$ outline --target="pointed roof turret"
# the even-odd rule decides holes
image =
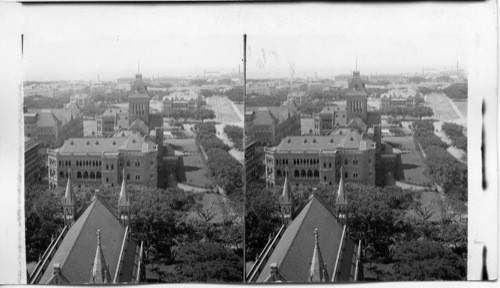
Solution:
[[[69,206],[76,205],[76,200],[73,192],[73,188],[71,182],[71,171],[72,170],[68,169],[68,179],[65,194],[62,205],[63,204],[65,206]]]
[[[328,279],[327,271],[324,263],[319,244],[318,236],[318,229],[316,228],[314,232],[315,240],[315,245],[312,258],[309,277],[309,282],[326,282]]]
[[[97,246],[95,258],[93,266],[91,273],[90,284],[105,284],[110,283],[111,279],[109,271],[104,256],[101,245],[101,233],[99,229],[97,231]]]
[[[292,193],[288,178],[288,168],[285,173],[286,173],[284,185],[282,195],[282,200],[292,200]]]
[[[123,177],[122,184],[119,196],[118,205],[118,207],[130,206],[130,203],[126,187],[126,180],[125,173],[125,169],[123,169]]]
[[[346,196],[344,190],[344,176],[342,167],[341,166],[340,172],[341,176],[339,184],[338,192],[337,193],[336,204],[339,205],[343,205],[347,204],[347,201]]]

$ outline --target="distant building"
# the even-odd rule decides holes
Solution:
[[[71,137],[83,137],[83,114],[80,107],[76,103],[72,103],[68,106],[60,109],[27,109],[24,115],[25,119],[25,136],[35,138],[40,143],[41,147],[59,147],[67,139]]]
[[[196,110],[200,108],[200,104],[202,100],[202,98],[200,94],[193,91],[190,91],[186,93],[177,91],[169,95],[163,97],[163,111],[165,116],[172,112],[178,110]]]
[[[25,177],[25,184],[31,184],[35,183],[39,181],[39,173],[41,168],[40,165],[38,152],[39,148],[39,144],[33,139],[29,137],[25,137],[24,144],[25,150],[24,155],[25,163],[24,167],[25,171],[24,173]]]
[[[296,185],[303,184],[313,184],[324,183],[328,185],[340,182],[341,176],[348,182],[354,182],[369,185],[375,185],[376,144],[366,136],[361,134],[355,129],[339,129],[334,134],[327,136],[289,136],[283,139],[279,145],[271,148],[264,147],[265,157],[264,163],[266,167],[266,186],[282,185],[287,175],[285,171],[289,171],[289,182]],[[343,169],[343,175],[341,175],[341,169]]]
[[[112,108],[106,110],[103,114],[96,117],[97,129],[97,135],[95,136],[102,137],[108,137],[113,134],[117,131],[124,129],[128,129],[130,126],[130,116],[128,112],[128,108]]]
[[[287,96],[287,100],[289,101],[293,101],[298,104],[302,104],[306,99],[307,95],[306,92],[302,91],[297,91],[293,92],[290,92]]]
[[[251,283],[296,282],[355,282],[363,279],[363,266],[361,262],[361,241],[351,238],[348,233],[348,222],[349,214],[346,209],[348,202],[345,193],[342,179],[337,193],[333,192],[336,197],[336,204],[332,208],[319,196],[312,194],[307,202],[301,207],[295,207],[292,189],[286,178],[283,187],[283,192],[279,199],[283,225],[276,235],[271,239],[263,250],[258,256],[255,263],[246,276],[246,281]]]
[[[74,174],[72,180],[77,186],[95,186],[100,185],[113,186],[118,185],[122,180],[122,169],[126,170],[126,179],[133,184],[156,187],[157,183],[157,160],[158,148],[156,144],[134,131],[124,131],[110,138],[71,138],[66,141],[63,146],[57,149],[48,149],[48,175],[50,187],[63,187],[69,175],[67,170],[71,168]]]
[[[85,105],[89,99],[89,98],[88,94],[75,94],[70,97],[70,102],[78,104],[79,107],[85,107]]]
[[[360,75],[359,71],[354,71],[349,83],[348,87],[345,91],[345,105],[337,104],[330,105],[324,108],[319,114],[314,117],[316,133],[320,135],[327,135],[340,128],[356,128],[361,133],[368,132],[368,128],[380,126],[381,120],[380,111],[368,111],[368,96],[365,89],[365,85]]]
[[[272,145],[276,145],[285,137],[291,135],[300,135],[301,131],[300,114],[297,105],[292,101],[288,101],[281,106],[277,107],[246,107],[246,111],[254,111],[253,132],[253,136],[257,144],[263,146]]]
[[[415,107],[417,104],[417,91],[409,88],[403,89],[393,89],[381,95],[381,104],[382,108],[389,107]]]
[[[55,88],[49,86],[43,85],[38,85],[32,84],[34,85],[24,86],[23,89],[23,93],[24,97],[38,96],[47,98],[51,98],[54,97],[55,92]]]
[[[145,271],[143,262],[144,252],[143,243],[135,240],[131,235],[130,222],[133,218],[130,209],[130,200],[127,192],[125,179],[123,179],[118,204],[118,211],[114,211],[108,203],[97,195],[87,204],[79,202],[73,191],[72,181],[76,180],[75,173],[69,172],[70,177],[66,182],[66,190],[62,203],[62,207],[65,226],[60,234],[51,243],[28,279],[29,284],[48,284],[52,285],[63,284],[117,284],[121,283],[138,284],[145,280]]]

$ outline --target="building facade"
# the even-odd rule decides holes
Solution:
[[[38,142],[32,138],[28,137],[24,137],[25,141],[24,145],[25,147],[24,157],[25,161],[24,165],[25,169],[24,176],[25,174],[25,184],[31,184],[35,183],[39,181],[39,173],[41,168],[38,154],[39,146]]]
[[[417,91],[413,89],[408,88],[404,89],[393,89],[381,95],[381,104],[382,108],[391,107],[415,107],[417,104]]]
[[[285,104],[279,107],[246,107],[246,110],[255,112],[253,124],[253,136],[257,145],[265,146],[270,145],[277,145],[284,137],[292,135],[300,135],[301,131],[300,113],[296,104],[292,101],[287,101]]]
[[[73,170],[73,184],[80,186],[95,186],[99,185],[116,186],[122,181],[122,169],[126,170],[125,177],[129,183],[134,184],[156,187],[157,183],[157,160],[158,148],[156,144],[138,133],[127,131],[108,138],[93,137],[89,138],[72,138],[67,140],[62,147],[55,149],[48,149],[48,175],[50,187],[63,187],[69,176],[68,169]]]
[[[255,111],[245,111],[244,121],[245,127],[245,134],[244,138],[245,148],[244,154],[245,158],[245,180],[247,184],[252,181],[258,177],[257,172],[258,158],[256,154],[256,144],[255,140],[253,136],[253,122],[255,115]]]
[[[145,124],[149,126],[149,113],[150,115],[149,106],[149,96],[147,92],[147,87],[145,83],[142,78],[142,74],[138,73],[136,76],[135,81],[131,89],[131,91],[128,97],[129,107],[128,111],[130,115],[130,123],[140,118]]]
[[[282,185],[287,174],[288,174],[290,183],[295,185],[323,183],[329,185],[339,182],[341,177],[340,172],[343,168],[343,176],[346,182],[354,182],[369,185],[375,185],[376,144],[365,136],[360,134],[356,129],[340,129],[338,133],[327,136],[290,136],[283,139],[279,145],[271,148],[264,147],[265,156],[266,180],[266,186]],[[285,172],[288,168],[288,173]]]
[[[74,137],[83,137],[83,114],[80,107],[75,103],[70,103],[70,105],[60,109],[27,109],[24,114],[25,122],[25,136],[34,138],[39,142],[42,147],[60,147],[65,140]]]

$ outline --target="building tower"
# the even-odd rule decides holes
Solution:
[[[365,86],[361,79],[360,72],[356,70],[353,73],[353,77],[349,84],[348,90],[347,90],[345,95],[346,101],[346,106],[348,121],[349,121],[356,116],[360,118],[366,123],[367,113],[367,99],[368,97],[365,88]]]
[[[129,226],[130,222],[130,202],[127,191],[126,186],[126,182],[125,169],[123,169],[123,177],[122,184],[119,196],[118,205],[119,219],[122,224],[126,227]]]
[[[279,200],[280,207],[281,211],[283,224],[286,226],[293,220],[294,205],[293,196],[291,188],[289,184],[288,175],[288,169],[286,169],[286,174],[282,194]]]
[[[311,265],[309,273],[309,277],[308,282],[328,282],[328,274],[326,269],[326,265],[324,263],[319,245],[318,234],[318,229],[316,228],[314,232],[315,241],[315,245],[312,258]]]
[[[72,170],[68,169],[68,179],[64,199],[63,197],[62,203],[64,218],[64,222],[65,226],[70,226],[76,221],[77,207],[77,203],[76,198],[73,192],[73,188],[71,182],[71,171]]]
[[[347,218],[348,214],[347,209],[347,200],[344,189],[344,176],[342,166],[340,170],[341,178],[339,184],[339,186],[336,200],[335,205],[337,216],[338,219],[343,226],[348,224],[347,223],[348,219]]]
[[[109,272],[109,268],[105,260],[104,254],[102,250],[101,243],[101,233],[99,229],[97,232],[97,247],[93,267],[91,271],[90,284],[110,284],[112,280]]]
[[[134,83],[131,89],[128,100],[129,100],[129,105],[130,123],[140,118],[145,124],[149,126],[149,96],[147,92],[147,87],[144,82],[142,78],[142,73],[138,72]]]

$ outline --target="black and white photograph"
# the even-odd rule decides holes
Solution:
[[[242,178],[243,164],[243,103],[229,100],[228,96],[242,91],[239,60],[242,44],[241,36],[210,36],[166,35],[162,37],[102,37],[90,40],[49,41],[26,34],[24,38],[24,62],[23,101],[25,152],[25,214],[26,260],[30,284],[97,284],[189,282],[242,282],[243,222]]]
[[[3,83],[0,122],[0,154],[2,193],[0,208],[2,237],[0,283],[32,285],[161,285],[179,287],[216,285],[239,286],[342,284],[371,287],[380,282],[391,287],[428,285],[437,287],[488,286],[498,280],[498,3],[490,0],[476,3],[442,2],[384,3],[113,3],[36,3],[14,2],[0,3],[0,32],[0,77]]]

